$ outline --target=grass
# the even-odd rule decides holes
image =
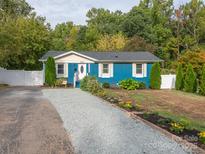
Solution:
[[[179,95],[184,96],[192,97],[192,98],[200,100],[204,100],[205,98],[205,97],[197,94],[185,92],[183,91],[172,90],[172,92],[179,96]],[[205,104],[205,101],[204,102]]]
[[[156,113],[166,118],[172,119],[173,121],[180,122],[185,122],[187,126],[187,128],[192,129],[196,129],[200,131],[205,131],[205,98],[204,96],[199,96],[195,94],[188,93],[174,90],[143,90],[129,91],[118,89],[106,89],[107,93],[110,95],[121,98],[123,101],[132,100],[133,104],[133,105],[137,104],[141,106],[142,109],[146,112],[152,113]]]
[[[195,120],[188,118],[185,116],[177,114],[174,114],[170,112],[164,111],[155,111],[157,114],[166,118],[168,118],[176,122],[178,122],[184,124],[185,124],[187,129],[195,129],[200,131],[204,131],[205,129],[205,121],[201,120]]]
[[[131,97],[131,98],[141,102],[145,101],[146,97],[144,94],[133,94],[129,96]]]

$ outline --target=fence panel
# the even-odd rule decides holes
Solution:
[[[43,71],[30,71],[16,70],[12,70],[0,69],[0,83],[8,84],[12,86],[39,86],[43,85],[44,79]]]
[[[168,75],[161,75],[161,89],[174,89],[175,88],[176,76],[177,75],[173,75],[172,74]]]

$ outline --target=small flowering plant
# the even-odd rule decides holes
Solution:
[[[120,106],[126,109],[130,109],[129,110],[133,108],[132,102],[130,101],[126,101],[128,102],[121,103]]]
[[[171,125],[170,129],[173,133],[174,132],[178,134],[182,133],[185,127],[181,124],[180,123],[172,122],[171,122],[170,126]]]
[[[205,131],[203,131],[198,134],[200,142],[204,144],[205,144]]]

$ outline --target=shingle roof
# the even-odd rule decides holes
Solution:
[[[45,54],[44,54],[40,60],[47,60],[48,57],[55,57],[60,55],[66,53],[66,51],[49,51]]]
[[[104,61],[123,62],[134,62],[138,61],[151,62],[163,61],[151,53],[146,51],[127,52],[126,51],[122,52],[95,52],[87,51],[83,51],[81,52],[76,52],[81,54],[92,58],[97,60],[98,61]],[[40,60],[45,60],[49,57],[54,57],[59,56],[66,53],[65,51],[50,51],[46,53]]]

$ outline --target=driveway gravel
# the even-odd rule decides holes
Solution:
[[[43,95],[40,88],[34,87],[12,87],[8,88],[0,89],[0,154],[73,154],[73,148],[69,139],[69,137],[66,131],[63,127],[63,124],[61,119],[55,108],[53,106]]]
[[[189,150],[163,135],[159,132],[151,128],[140,121],[134,120],[127,116],[125,112],[113,107],[109,104],[101,99],[90,94],[82,91],[79,89],[44,89],[43,93],[51,102],[55,107],[59,113],[64,123],[64,126],[69,133],[70,134],[72,143],[75,149],[76,153],[91,154],[166,154],[181,154],[192,153]]]

